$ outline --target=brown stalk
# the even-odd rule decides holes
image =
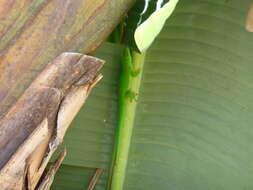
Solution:
[[[103,168],[97,168],[95,173],[91,181],[90,182],[89,186],[88,186],[87,190],[94,190],[94,189],[96,185],[104,170]]]
[[[97,73],[103,64],[101,60],[76,53],[61,53],[65,52],[79,52],[92,55],[111,32],[135,1],[135,0],[56,0],[0,0],[0,7],[0,190],[8,190],[35,189],[39,181],[43,181],[44,172],[49,159],[57,147],[61,143],[65,133],[71,121],[85,101],[91,89],[101,77],[97,77]]]
[[[1,189],[22,189],[25,183],[28,189],[34,189],[39,182],[49,160],[56,149],[63,140],[63,138],[71,122],[85,101],[92,87],[97,83],[101,76],[96,75],[104,63],[102,60],[89,56],[76,53],[63,53],[52,61],[42,72],[24,93],[21,97],[0,122],[0,157],[0,185]]]

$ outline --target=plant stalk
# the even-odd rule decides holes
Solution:
[[[145,54],[141,54],[134,51],[131,52],[129,48],[126,48],[125,55],[124,53],[122,64],[122,71],[120,81],[119,109],[119,120],[115,146],[114,160],[112,172],[112,177],[110,186],[110,190],[122,190],[124,183],[130,145],[134,124],[136,107],[138,102],[139,91],[142,77],[142,73],[144,64]]]

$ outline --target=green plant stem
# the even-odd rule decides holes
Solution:
[[[139,90],[141,82],[145,56],[144,54],[140,54],[136,52],[130,52],[129,48],[127,48],[124,55],[122,64],[122,70],[120,82],[119,110],[119,118],[118,131],[117,135],[116,142],[113,167],[112,172],[112,176],[110,190],[122,190],[124,182],[126,170],[131,139],[134,124],[135,114],[138,98]]]

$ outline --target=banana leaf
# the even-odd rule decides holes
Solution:
[[[235,0],[180,0],[174,12],[154,43],[146,53],[142,79],[140,89],[132,134],[130,140],[130,144],[126,170],[121,170],[124,174],[122,190],[166,190],[170,189],[177,190],[224,190],[253,189],[252,177],[253,167],[252,157],[253,119],[252,115],[253,107],[252,95],[253,91],[253,53],[253,34],[245,31],[245,18],[251,2],[250,0],[239,1]],[[113,92],[107,99],[110,108],[106,114],[113,115],[117,114],[117,105],[109,103],[117,98]],[[99,134],[106,134],[106,132],[100,133],[99,124],[93,124],[93,129]],[[95,142],[90,147],[100,146],[99,142]],[[111,78],[111,84],[116,84],[116,78]],[[117,71],[112,69],[110,73],[117,75]],[[95,101],[91,103],[94,107],[99,106]],[[84,138],[90,134],[83,133]],[[95,153],[92,157],[97,160]],[[104,82],[100,86],[107,86]],[[108,143],[113,141],[108,138]],[[91,155],[88,151],[87,158]],[[91,166],[87,160],[87,166]],[[81,123],[86,127],[86,123]]]

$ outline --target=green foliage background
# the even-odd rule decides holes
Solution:
[[[204,190],[252,190],[253,156],[252,142],[253,136],[253,119],[252,115],[253,105],[252,97],[253,93],[253,34],[246,32],[244,27],[245,19],[251,0],[240,1],[234,0],[180,0],[175,11],[166,24],[163,30],[146,54],[145,64],[136,113],[134,127],[125,179],[124,190]],[[120,62],[122,51],[122,45],[106,43],[100,49],[97,56],[108,61],[103,70],[104,78],[91,94],[87,102],[73,123],[67,135],[65,142],[68,150],[68,154],[52,188],[56,190],[72,189],[77,190],[85,189],[97,166],[107,168],[96,189],[106,190],[111,164],[114,136],[117,123],[117,113],[118,83],[120,72]]]

